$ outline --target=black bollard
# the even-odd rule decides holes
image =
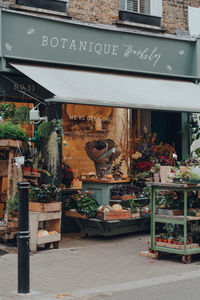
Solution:
[[[18,293],[29,293],[30,291],[30,279],[29,256],[29,240],[30,236],[29,231],[29,183],[27,182],[20,182],[22,183],[18,183],[19,205],[18,218]]]

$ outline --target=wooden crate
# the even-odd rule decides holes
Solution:
[[[7,198],[7,194],[5,193],[1,193],[0,191],[0,201],[2,202],[6,202]]]
[[[97,218],[101,219],[102,220],[114,220],[129,219],[131,218],[131,214],[129,210],[121,210],[123,211],[115,212],[104,212],[98,211],[97,214]]]
[[[87,217],[86,216],[81,214],[74,210],[65,210],[65,216],[70,217],[79,218],[83,219],[87,219]]]
[[[200,217],[200,209],[198,208],[188,208],[188,215],[191,213],[195,214],[195,216]]]
[[[8,160],[0,160],[0,176],[5,177],[9,176],[8,175]]]
[[[47,243],[52,243],[58,241],[60,241],[61,237],[61,234],[59,233],[57,234],[51,235],[40,237],[37,236],[37,245],[39,245]]]
[[[140,212],[136,213],[132,213],[131,216],[132,219],[137,218],[141,217],[140,216]]]
[[[183,250],[184,249],[184,245],[173,244],[161,242],[156,242],[156,246],[159,247],[163,247],[177,249]],[[199,248],[199,244],[194,243],[192,244],[187,244],[187,249],[198,248]]]
[[[182,209],[170,209],[158,208],[157,210],[157,214],[160,215],[175,216],[182,215],[184,214]]]
[[[126,200],[135,199],[136,197],[136,195],[126,195],[122,196],[112,196],[111,198],[115,200],[123,200],[121,201]]]
[[[18,141],[10,139],[1,139],[0,142],[0,147],[6,147],[17,148],[19,144],[20,148],[21,147],[22,143],[21,141]]]
[[[48,212],[61,211],[61,204],[63,203],[59,202],[45,203],[33,202],[29,202],[29,210],[31,211],[44,212]]]
[[[4,216],[3,212],[4,208],[5,203],[4,205],[4,203],[0,203],[0,218],[1,220]]]

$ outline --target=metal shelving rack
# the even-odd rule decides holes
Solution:
[[[192,221],[196,221],[196,222],[200,221],[200,217],[188,216],[187,215],[188,192],[195,191],[200,191],[200,185],[175,184],[171,183],[148,183],[151,187],[151,249],[155,251],[158,259],[161,252],[172,253],[182,255],[182,262],[187,263],[191,263],[191,254],[200,254],[200,246],[197,248],[191,248],[187,247],[187,226],[188,222]],[[161,191],[182,191],[184,194],[184,214],[181,216],[176,216],[156,215],[156,193]],[[155,233],[156,223],[163,223],[176,224],[183,225],[184,239],[184,244],[183,249],[179,249],[164,247],[160,247],[156,245],[155,240]]]

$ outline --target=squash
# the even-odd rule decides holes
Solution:
[[[40,229],[42,230],[38,230],[38,235],[37,233],[38,237],[48,236],[49,234],[50,233],[46,230]]]
[[[58,233],[58,232],[54,230],[55,231],[51,231],[50,230],[49,235],[57,235]]]
[[[112,206],[112,210],[115,211],[122,211],[123,209],[121,205],[119,204],[113,204]]]

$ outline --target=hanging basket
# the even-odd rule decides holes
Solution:
[[[23,165],[24,165],[25,160],[25,156],[23,156],[19,145],[19,143],[18,141],[17,148],[15,154],[14,161],[17,166],[20,167]],[[17,156],[17,155],[19,151],[20,156]]]

